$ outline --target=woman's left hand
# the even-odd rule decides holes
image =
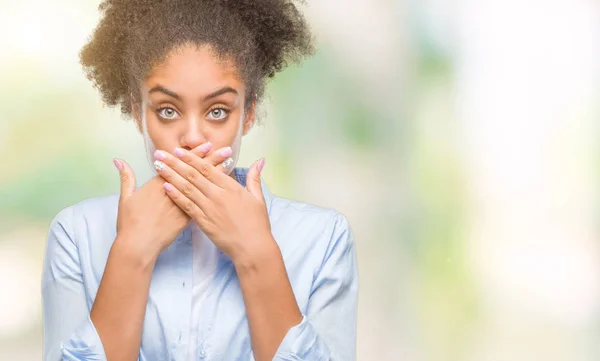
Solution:
[[[266,205],[261,186],[260,173],[264,164],[264,159],[255,162],[247,172],[246,189],[230,176],[225,174],[203,159],[184,149],[176,148],[172,154],[161,150],[155,152],[154,157],[165,165],[156,167],[159,174],[167,181],[164,185],[167,195],[183,210],[189,215],[221,251],[228,255],[234,262],[243,257],[250,257],[258,251],[271,249],[275,242],[272,236]]]

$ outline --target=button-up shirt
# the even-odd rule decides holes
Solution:
[[[280,249],[291,285],[302,316],[302,321],[288,331],[277,350],[273,360],[315,361],[328,360],[355,361],[356,321],[358,281],[355,246],[352,231],[345,216],[335,210],[274,196],[261,179],[273,236]],[[47,239],[42,279],[44,334],[44,361],[70,361],[107,360],[95,326],[89,316],[107,261],[110,249],[116,237],[116,224],[119,194],[87,200],[64,209],[52,220]],[[139,361],[186,360],[191,333],[194,259],[192,249],[192,230],[189,225],[158,258],[153,271],[144,321]],[[236,270],[230,258],[219,251],[216,267],[204,296],[197,322],[194,326],[197,360],[254,360],[245,306]],[[243,187],[246,183],[247,168],[234,168],[235,178]]]

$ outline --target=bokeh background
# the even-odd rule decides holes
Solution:
[[[600,360],[600,304],[599,179],[600,3],[590,0],[309,0],[305,10],[318,38],[319,52],[300,67],[289,68],[270,84],[261,125],[245,138],[240,165],[246,166],[265,155],[264,180],[277,195],[338,209],[349,218],[357,240],[360,280],[358,361],[393,361]],[[42,337],[40,279],[45,238],[50,221],[62,208],[88,198],[118,192],[118,176],[110,160],[118,156],[131,162],[141,183],[150,176],[142,141],[133,124],[122,120],[118,110],[105,108],[79,67],[77,53],[98,21],[98,0],[0,0],[0,360],[41,360]]]

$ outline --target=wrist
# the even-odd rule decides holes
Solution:
[[[238,275],[250,272],[255,272],[267,268],[275,262],[283,262],[281,252],[275,240],[272,236],[263,238],[265,239],[261,242],[257,242],[260,246],[245,250],[236,255],[232,260],[238,274]]]
[[[123,235],[117,235],[112,247],[111,248],[111,255],[113,255],[133,266],[142,270],[152,270],[156,262],[160,252],[151,248],[144,242],[131,236]]]

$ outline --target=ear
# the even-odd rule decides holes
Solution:
[[[130,96],[131,115],[136,124],[137,128],[141,135],[142,133],[143,135],[143,129],[141,119],[141,111],[140,107],[139,102],[136,101],[132,93]]]
[[[254,98],[254,99],[248,110],[248,111],[244,120],[243,130],[242,134],[245,135],[248,133],[253,126],[255,122],[256,106],[256,98]]]

